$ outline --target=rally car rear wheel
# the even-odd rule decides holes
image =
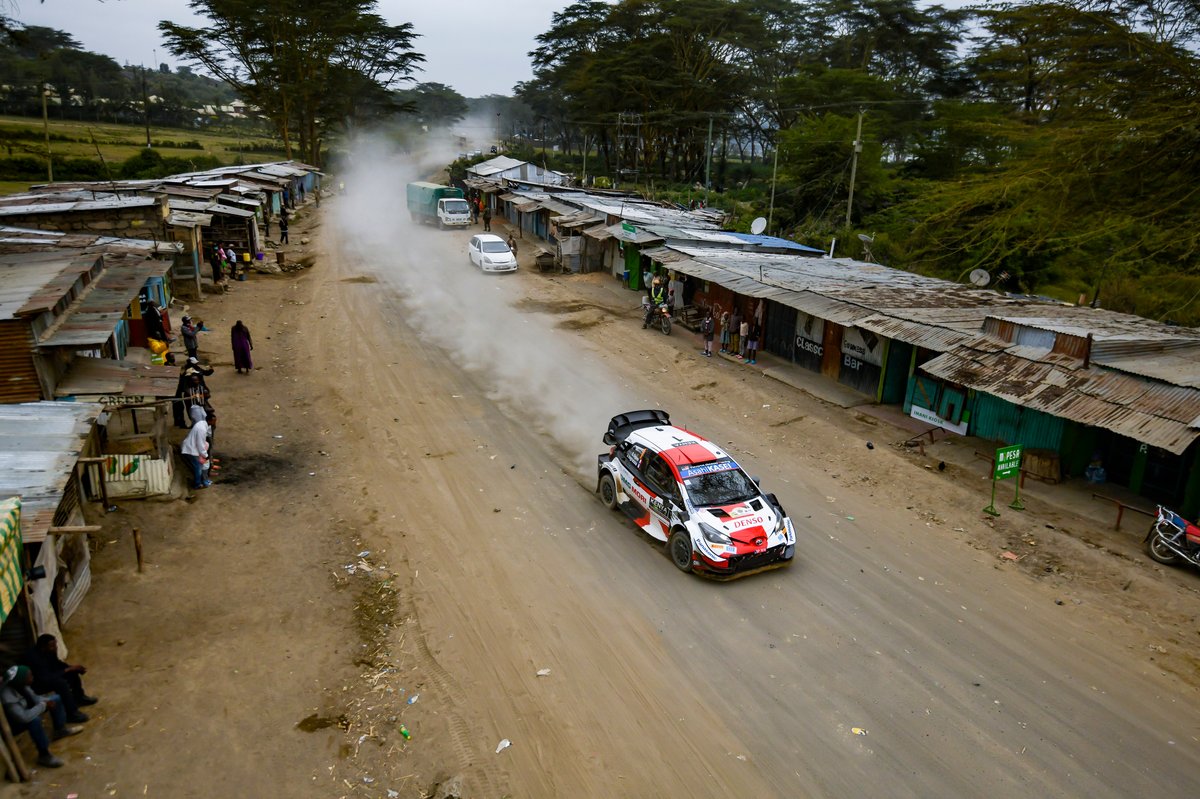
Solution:
[[[678,529],[671,536],[668,542],[668,553],[675,566],[685,572],[692,572],[693,549],[690,535],[684,530]]]
[[[604,505],[611,510],[615,510],[618,506],[618,497],[614,479],[611,474],[606,471],[601,477],[599,483],[599,490],[600,496]]]

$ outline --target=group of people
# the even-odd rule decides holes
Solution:
[[[712,308],[708,309],[701,327],[705,342],[704,354],[710,358],[715,329],[719,326],[720,353],[730,355],[749,364],[756,364],[762,328],[761,323],[756,316],[744,316],[736,306],[731,312],[720,313],[719,324],[714,319],[714,312]]]
[[[211,392],[205,379],[215,373],[213,368],[204,366],[199,362],[194,321],[185,316],[181,327],[188,352],[187,360],[181,368],[173,410],[175,426],[189,430],[181,446],[181,453],[190,470],[191,486],[195,491],[211,486],[213,470],[219,470],[219,460],[212,456],[216,425],[216,413],[211,401]],[[231,328],[230,337],[235,369],[240,374],[249,374],[253,368],[252,355],[253,345],[250,329],[239,319]]]
[[[241,272],[249,267],[239,260],[239,254],[232,243],[222,244],[214,243],[210,257],[213,285],[225,291],[229,291],[229,280],[238,280]],[[249,259],[248,253],[244,260],[248,263]]]
[[[63,761],[50,751],[51,741],[78,734],[83,730],[78,725],[90,719],[80,708],[96,704],[98,698],[85,694],[81,678],[88,671],[83,665],[66,663],[59,657],[57,638],[53,635],[43,633],[18,665],[9,666],[1,675],[0,699],[7,721],[15,735],[27,730],[38,751],[38,764],[49,769],[63,766]],[[42,721],[48,713],[52,723],[52,730],[48,733]]]

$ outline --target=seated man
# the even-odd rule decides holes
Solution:
[[[4,674],[5,681],[0,690],[0,700],[14,735],[27,729],[38,750],[38,765],[49,768],[59,768],[64,762],[50,752],[49,741],[40,718],[46,710],[50,711],[54,726],[54,738],[57,739],[81,733],[83,728],[67,726],[65,713],[57,695],[39,696],[30,688],[34,676],[27,666],[12,666]]]
[[[24,663],[30,667],[33,677],[33,690],[40,694],[55,693],[61,698],[68,723],[80,723],[88,720],[88,716],[80,711],[79,707],[95,704],[98,700],[85,694],[80,677],[88,671],[84,666],[67,664],[58,657],[56,636],[45,633],[38,638],[34,647],[24,658]]]

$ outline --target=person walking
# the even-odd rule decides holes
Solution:
[[[238,320],[231,330],[231,343],[235,368],[237,372],[249,374],[253,367],[251,353],[253,348],[251,334],[242,321]]]
[[[491,224],[492,214],[490,206],[485,205],[483,211],[483,228],[485,232],[491,232]]]
[[[198,349],[198,330],[190,316],[183,316],[181,322],[180,330],[185,348],[189,357],[193,358],[197,357]]]
[[[82,733],[82,728],[67,725],[66,713],[58,694],[37,695],[31,687],[33,676],[29,666],[17,665],[6,670],[4,684],[0,691],[0,700],[14,735],[27,730],[38,751],[38,764],[47,768],[57,768],[63,766],[63,761],[51,753],[49,738],[42,723],[42,715],[49,711],[54,727],[54,740]]]
[[[746,348],[746,358],[748,363],[752,364],[756,364],[759,341],[761,333],[761,326],[756,318],[751,318],[748,323],[748,328]]]
[[[730,342],[729,343],[728,353],[736,357],[740,350],[740,330],[742,322],[742,318],[740,310],[735,306],[729,319]]]
[[[750,329],[750,320],[744,317],[740,323],[739,333],[740,345],[737,358],[745,360],[746,347],[747,347]]]
[[[280,244],[289,244],[288,232],[289,226],[286,214],[281,214],[279,222],[280,232]]]
[[[713,317],[713,313],[711,307],[705,311],[705,316],[700,325],[700,331],[702,335],[704,343],[703,355],[711,358],[715,323]]]
[[[205,467],[208,461],[209,445],[208,437],[209,426],[206,420],[207,414],[203,406],[198,404],[190,406],[189,413],[192,420],[192,426],[181,445],[181,455],[191,470],[192,480],[191,486],[193,490],[199,490],[211,486],[211,481],[205,477]]]
[[[518,245],[514,236],[511,232],[507,240],[507,245],[511,252],[516,257],[518,250]]]

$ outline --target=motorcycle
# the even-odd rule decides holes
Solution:
[[[1200,528],[1180,516],[1176,513],[1160,505],[1157,510],[1157,517],[1152,524],[1144,542],[1148,553],[1153,560],[1164,565],[1177,565],[1181,560],[1200,568]]]
[[[668,302],[655,305],[650,303],[648,299],[643,298],[643,328],[650,326],[659,327],[665,336],[671,333],[672,318],[671,312]]]

